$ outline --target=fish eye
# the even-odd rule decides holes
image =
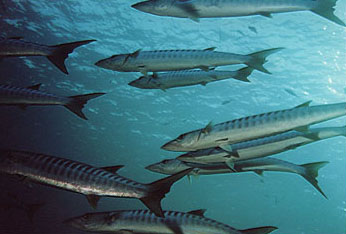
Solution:
[[[161,163],[166,164],[170,161],[166,159],[166,160],[161,161],[163,162]]]
[[[183,140],[183,139],[185,136],[185,134],[180,135],[177,139],[178,140]]]

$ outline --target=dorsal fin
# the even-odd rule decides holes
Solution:
[[[132,57],[136,58],[139,54],[141,50],[142,49],[139,49],[135,51],[136,52],[131,53],[131,57]]]
[[[211,47],[204,49],[204,51],[213,51],[217,48],[215,47]]]
[[[309,104],[313,101],[311,100],[309,101],[308,101],[294,107],[295,108],[303,107],[307,107],[311,105]]]
[[[113,173],[114,173],[116,174],[118,170],[124,167],[124,165],[115,165],[117,166],[102,167],[100,169]]]
[[[202,132],[206,134],[210,133],[211,129],[212,131],[213,125],[211,120],[203,129]]]
[[[206,212],[206,209],[200,209],[196,210],[193,210],[186,213],[193,214],[199,216],[204,217],[204,213]]]
[[[28,86],[27,89],[38,90],[39,90],[41,85],[43,84],[41,83],[31,86]]]

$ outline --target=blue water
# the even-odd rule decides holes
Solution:
[[[237,18],[203,19],[199,24],[190,20],[155,16],[140,12],[130,7],[137,0],[85,0],[81,1],[15,0],[1,0],[0,36],[24,36],[25,40],[50,45],[94,38],[98,41],[76,49],[66,62],[70,75],[65,75],[44,58],[11,58],[0,61],[0,83],[24,87],[43,82],[42,90],[67,96],[93,92],[107,92],[105,96],[90,101],[84,111],[89,120],[84,121],[62,107],[32,107],[24,111],[14,107],[0,107],[0,147],[27,150],[59,156],[98,166],[125,165],[119,174],[141,182],[150,182],[163,177],[143,169],[150,164],[179,154],[162,150],[160,146],[182,133],[203,127],[211,120],[216,123],[244,116],[293,107],[306,101],[313,100],[312,105],[342,102],[346,100],[346,29],[310,12],[287,13],[274,15],[272,19],[259,16]],[[299,164],[320,161],[331,161],[326,167],[320,170],[319,184],[329,199],[325,199],[309,184],[297,175],[284,173],[266,173],[262,178],[252,173],[206,176],[193,180],[192,185],[185,179],[174,185],[162,204],[163,208],[169,210],[187,211],[202,208],[207,209],[206,216],[240,229],[269,225],[278,226],[277,234],[346,234],[346,140],[342,137],[336,137],[280,154],[275,157]],[[92,65],[97,61],[115,54],[132,52],[138,49],[152,50],[161,49],[202,49],[216,46],[218,51],[246,54],[269,48],[281,47],[285,49],[269,57],[265,67],[274,74],[270,75],[255,71],[250,77],[251,83],[229,80],[211,83],[205,87],[201,85],[167,90],[140,90],[126,84],[139,77],[140,73],[120,73],[102,69]],[[18,195],[24,202],[45,202],[45,206],[38,211],[34,218],[34,223],[30,223],[22,209],[0,209],[0,233],[82,233],[62,224],[63,219],[93,211],[83,195],[0,176],[1,191],[10,191]],[[97,211],[144,208],[140,201],[133,199],[102,198]],[[339,0],[336,9],[336,15],[346,22],[346,0]],[[341,126],[346,124],[346,118],[342,117],[317,126]],[[229,66],[221,68],[235,70],[240,66]]]

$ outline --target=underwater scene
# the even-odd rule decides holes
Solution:
[[[236,234],[346,234],[346,0],[334,0],[108,0],[0,0],[0,234],[142,233],[207,234],[231,233]]]

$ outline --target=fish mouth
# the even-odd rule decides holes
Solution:
[[[142,1],[144,2],[139,2],[132,5],[131,6],[131,7],[136,9],[137,10],[145,12],[149,12],[149,10],[148,3],[151,1]]]
[[[167,150],[170,151],[185,151],[181,149],[181,145],[175,140],[171,140],[173,141],[170,141],[162,146],[161,145],[161,149]]]
[[[99,67],[103,67],[103,61],[105,60],[100,60],[96,62],[93,64]]]
[[[128,85],[134,87],[138,87],[137,84],[136,80],[134,80],[130,82],[129,81]]]

